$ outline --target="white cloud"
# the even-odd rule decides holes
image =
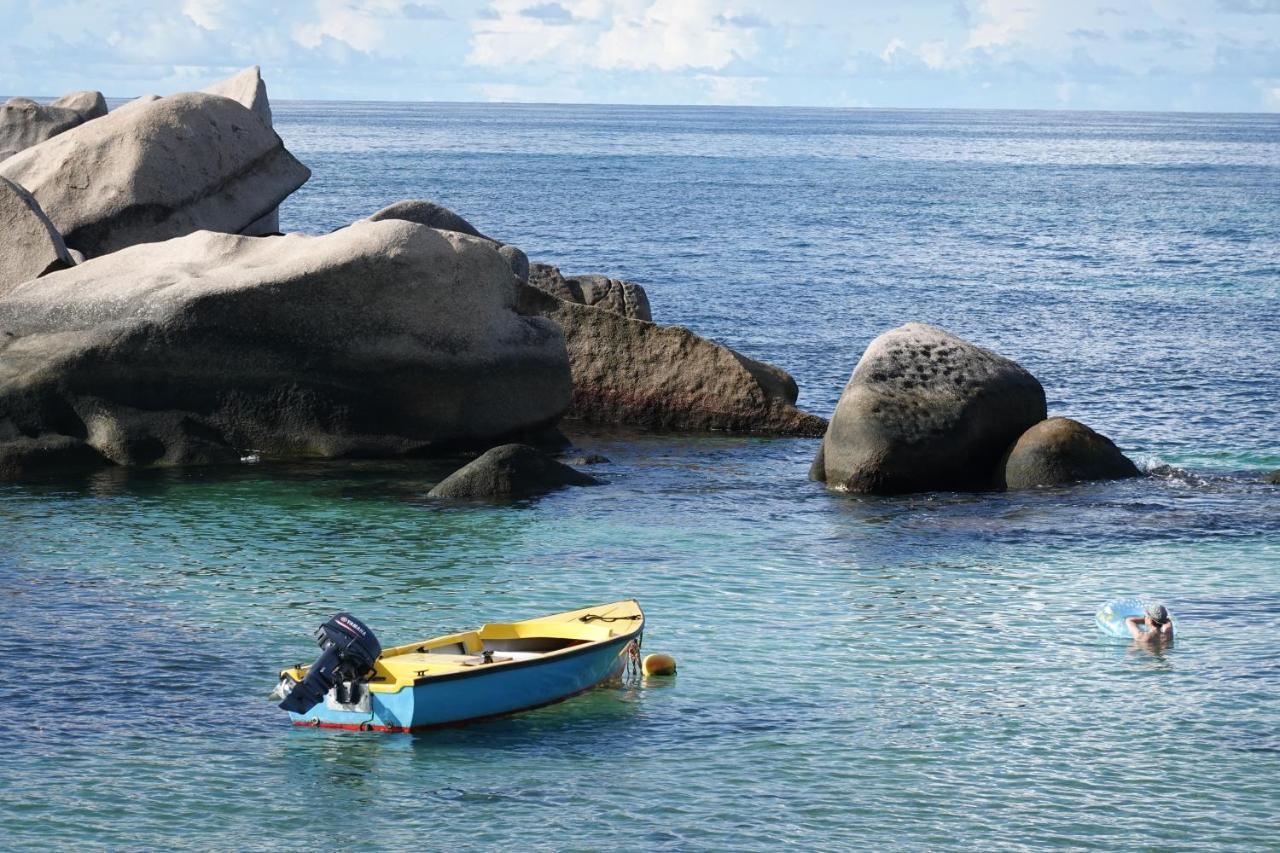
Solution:
[[[903,39],[895,36],[886,45],[879,55],[881,60],[888,65],[921,63],[932,71],[961,65],[964,61],[963,57],[952,57],[946,41],[939,39],[922,42],[915,50],[911,49]]]
[[[473,25],[473,33],[467,63],[474,65],[501,67],[513,64],[530,64],[564,52],[576,54],[581,50],[576,40],[585,28],[584,22],[594,19],[598,10],[590,7],[597,4],[566,2],[560,4],[572,17],[572,23],[563,25],[523,13],[538,5],[525,0],[495,0],[490,9],[492,17],[478,19]]]
[[[890,63],[894,61],[895,56],[906,51],[906,43],[900,38],[895,36],[886,45],[880,54],[880,58],[886,63]]]
[[[921,44],[918,53],[922,61],[931,69],[935,70],[944,68],[952,64],[948,52],[947,44],[940,40],[926,42]]]
[[[719,75],[701,74],[695,78],[707,86],[708,94],[707,103],[717,105],[745,105],[762,103],[761,88],[767,79],[760,77],[739,77]]]
[[[501,67],[548,60],[560,67],[645,71],[723,70],[737,59],[753,57],[757,50],[756,28],[739,26],[735,22],[749,16],[727,13],[725,5],[707,0],[563,0],[556,5],[569,15],[530,14],[549,5],[528,0],[494,0],[491,17],[476,20],[467,61],[474,65]]]
[[[1042,10],[1042,0],[982,0],[979,12],[980,22],[970,31],[967,44],[969,48],[989,49],[1001,47],[1015,41],[1032,27]]]
[[[1268,81],[1262,85],[1263,102],[1266,110],[1280,112],[1280,85],[1277,85],[1276,81]]]
[[[756,47],[754,30],[729,25],[720,5],[704,0],[655,0],[639,14],[615,14],[611,26],[601,37],[598,44],[597,65],[602,68],[673,71],[693,68],[724,69],[736,58],[754,55]]]
[[[294,40],[305,47],[316,48],[327,38],[341,42],[359,51],[374,52],[389,44],[396,29],[404,25],[403,14],[407,0],[315,0],[313,16],[295,25],[292,33]]]
[[[185,0],[182,6],[182,13],[203,29],[214,31],[221,27],[222,17],[226,11],[226,0]]]

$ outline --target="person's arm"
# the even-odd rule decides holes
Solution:
[[[1143,639],[1144,634],[1138,626],[1143,621],[1143,617],[1134,616],[1125,618],[1125,624],[1134,639]]]

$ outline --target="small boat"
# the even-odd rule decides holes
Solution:
[[[458,724],[519,712],[562,701],[621,675],[630,655],[638,656],[645,616],[636,600],[622,601],[510,623],[487,624],[477,630],[448,635],[382,650],[369,628],[349,614],[338,614],[316,632],[324,654],[311,667],[300,665],[281,671],[277,692],[294,725],[395,732],[404,732]]]

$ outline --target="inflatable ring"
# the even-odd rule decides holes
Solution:
[[[1096,612],[1095,621],[1099,629],[1105,634],[1114,638],[1131,639],[1131,635],[1125,623],[1126,618],[1137,616],[1144,616],[1148,601],[1140,598],[1117,599],[1105,604]],[[1177,630],[1177,623],[1172,611],[1168,614],[1172,623],[1172,633],[1176,638]],[[1147,629],[1144,625],[1139,627],[1144,633]]]

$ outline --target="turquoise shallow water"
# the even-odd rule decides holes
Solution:
[[[284,211],[287,226],[320,232],[406,194],[437,198],[538,257],[645,281],[660,319],[688,324],[792,369],[809,408],[828,413],[859,352],[876,332],[911,318],[935,320],[1024,362],[1046,383],[1052,408],[1100,427],[1154,472],[1142,480],[1013,494],[844,499],[804,480],[816,441],[575,433],[576,444],[613,460],[597,470],[610,484],[507,507],[440,508],[422,497],[455,461],[251,466],[222,470],[102,474],[92,479],[0,486],[0,694],[6,846],[235,848],[337,846],[571,849],[807,849],[1157,845],[1204,849],[1277,847],[1280,800],[1280,495],[1257,477],[1280,462],[1274,419],[1280,290],[1275,117],[821,112],[279,104],[278,126],[317,177]],[[394,737],[291,729],[267,697],[278,666],[314,657],[309,632],[335,609],[352,609],[390,642],[634,594],[650,616],[645,647],[678,657],[676,679],[602,690],[530,714],[442,732]],[[1101,637],[1092,616],[1105,599],[1156,593],[1178,612],[1180,639],[1157,654]]]

